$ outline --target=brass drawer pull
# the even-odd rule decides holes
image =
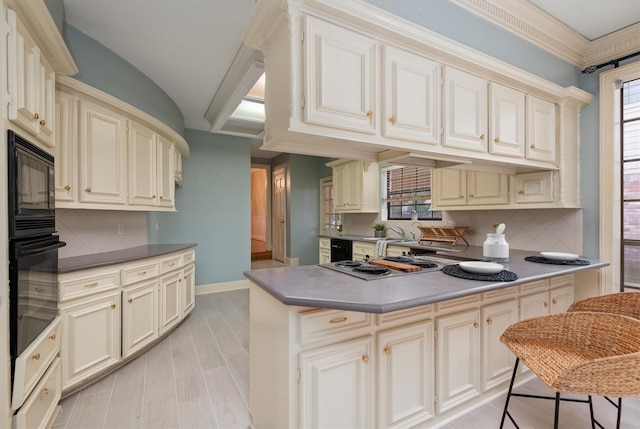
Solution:
[[[89,193],[91,192],[91,188],[86,188],[85,191]]]
[[[384,350],[385,354],[390,355],[391,351],[388,347],[385,347]]]
[[[34,119],[37,120],[39,119],[39,114],[37,113],[34,114]]]
[[[488,323],[486,324],[492,324],[492,320],[491,318],[487,318],[486,322]]]
[[[54,334],[48,337],[48,338],[53,341],[54,340],[56,339],[56,335]]]
[[[71,189],[69,185],[67,185],[63,188],[67,191],[69,191]]]
[[[475,327],[473,328],[478,328],[479,326],[480,325],[476,322],[474,322],[473,326]]]
[[[128,303],[132,303],[133,301],[132,297],[131,299],[130,297],[127,301]]]
[[[45,126],[46,123],[45,120],[40,120],[39,125],[41,126]]]
[[[346,322],[348,318],[345,316],[346,317],[341,317],[335,318],[330,320],[330,323],[334,324]]]
[[[85,288],[93,288],[98,286],[98,283],[97,282],[93,283],[84,285]]]
[[[372,110],[368,110],[366,114],[366,115],[368,118],[372,118],[374,114]]]
[[[365,354],[362,358],[363,362],[368,363],[369,359],[370,358],[366,355]]]
[[[111,309],[115,309],[116,308],[116,304],[111,304],[110,307]]]
[[[147,272],[145,271],[141,271],[143,272],[139,272],[138,275],[141,276],[146,275]]]
[[[39,360],[41,356],[40,353],[37,353],[31,357],[34,360]]]

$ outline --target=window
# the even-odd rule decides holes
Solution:
[[[323,227],[323,229],[333,229],[342,230],[342,215],[334,212],[333,193],[333,188],[332,177],[321,179],[320,185],[321,191],[321,216]]]
[[[439,211],[431,211],[431,169],[427,167],[411,166],[403,167],[392,167],[386,170],[383,176],[383,200],[386,205],[387,215],[387,220],[411,220],[414,213],[417,214],[417,219],[422,220],[442,220],[442,213]]]
[[[623,288],[640,288],[640,79],[622,83],[622,122],[621,138],[622,146],[622,217],[621,221],[622,229],[622,283]]]

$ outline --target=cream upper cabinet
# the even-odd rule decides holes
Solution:
[[[65,201],[76,201],[78,193],[77,179],[78,173],[77,119],[77,99],[67,92],[61,91],[56,92],[56,124],[55,128],[56,132],[56,141],[60,143],[55,146],[54,154],[55,160],[55,194],[56,202]]]
[[[430,419],[435,416],[434,403],[434,381],[435,377],[434,342],[434,330],[432,320],[383,331],[378,333],[378,350],[377,354],[378,364],[378,427],[413,427]]]
[[[551,171],[538,172],[519,174],[515,176],[515,201],[520,204],[543,203],[552,202],[554,199],[554,180],[555,174]]]
[[[161,135],[157,135],[157,171],[156,175],[157,185],[157,205],[161,207],[173,208],[175,205],[174,199],[175,185],[174,151],[173,142]]]
[[[300,380],[299,384],[300,400],[299,427],[311,429],[328,428],[373,428],[374,418],[373,400],[374,396],[374,376],[375,360],[373,356],[373,337],[367,336],[360,339],[340,343],[303,352],[299,356]]]
[[[525,93],[491,82],[489,85],[490,105],[489,132],[489,152],[493,154],[500,155],[511,156],[521,158],[525,156]]]
[[[8,115],[9,119],[35,137],[47,147],[55,147],[55,71],[36,43],[32,36],[24,26],[13,10],[7,9],[8,32],[7,37],[7,89],[9,94]]]
[[[509,176],[501,173],[482,172],[451,169],[435,169],[434,173],[433,202],[434,208],[465,206],[483,206],[504,205],[509,203]]]
[[[383,55],[384,73],[383,77],[384,87],[384,117],[382,121],[382,132],[384,136],[432,144],[438,144],[440,140],[440,64],[418,55],[392,47],[383,46]]]
[[[377,56],[377,43],[370,38],[348,29],[311,16],[305,16],[304,65],[305,74],[304,87],[304,122],[330,127],[374,134],[377,130],[376,121],[376,99],[375,95]]]
[[[128,152],[129,170],[129,195],[128,200],[130,204],[135,204],[155,206],[157,197],[156,192],[157,162],[157,137],[156,133],[144,126],[130,120],[129,125]]]
[[[441,317],[436,320],[437,339],[436,344],[436,356],[438,363],[437,392],[437,413],[441,413],[480,394],[481,389],[480,382],[480,336],[479,321],[480,313],[478,309]]]
[[[481,152],[487,152],[487,128],[488,122],[487,99],[487,80],[450,67],[444,67],[443,112],[444,134],[442,144],[448,147]]]
[[[359,161],[340,160],[327,163],[333,170],[334,203],[336,212],[363,212],[374,213],[379,211],[379,173],[378,164],[374,162]]]
[[[556,161],[556,113],[555,104],[549,102],[530,95],[526,96],[527,112],[527,135],[526,156],[528,159],[551,162]]]
[[[176,148],[174,144],[172,147],[173,164],[174,170],[174,180],[177,186],[182,186],[183,182],[183,178],[182,157],[180,153]]]
[[[79,116],[80,190],[79,194],[80,202],[87,203],[126,204],[126,170],[127,166],[126,135],[126,119],[101,105],[85,100],[79,100]]]

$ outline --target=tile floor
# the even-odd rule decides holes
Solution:
[[[248,428],[251,421],[248,409],[249,361],[249,315],[248,290],[238,290],[196,296],[196,307],[182,325],[161,342],[129,364],[103,379],[62,401],[62,409],[54,425],[54,429],[127,428],[227,429]],[[552,428],[553,419],[553,401],[519,398],[513,398],[509,409],[522,429]],[[498,428],[504,403],[504,395],[446,425],[452,429],[487,429]],[[586,404],[561,403],[560,429],[580,429],[590,427]],[[640,398],[624,398],[621,428],[638,428],[640,420]],[[594,398],[596,415],[607,429],[615,427],[615,409],[601,398]],[[524,384],[518,391],[548,396],[549,390],[537,379]],[[514,428],[508,421],[504,428]]]

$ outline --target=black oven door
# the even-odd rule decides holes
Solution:
[[[57,281],[58,261],[58,249],[66,245],[55,235],[48,235],[37,238],[10,241],[10,268],[9,272],[10,290],[10,349],[13,367],[15,360],[55,317],[57,312],[58,285]]]

